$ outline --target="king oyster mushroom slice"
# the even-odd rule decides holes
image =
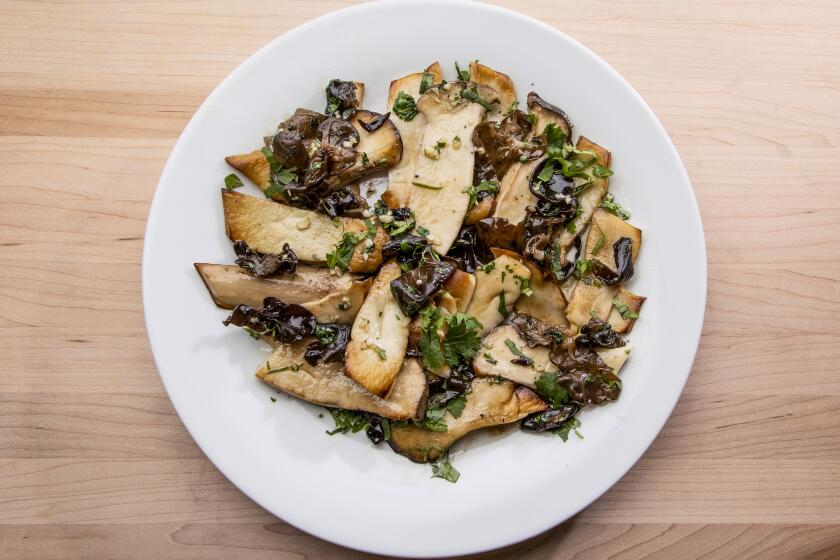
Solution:
[[[515,109],[517,104],[517,97],[513,82],[508,75],[497,71],[476,61],[472,61],[469,65],[469,71],[470,81],[490,87],[497,92],[499,102],[488,112],[487,119],[496,121],[501,120],[505,112]]]
[[[623,334],[629,333],[633,328],[636,318],[631,316],[624,317],[615,304],[606,319],[616,333]],[[615,295],[613,299],[626,306],[628,311],[638,315],[642,305],[645,302],[646,298],[628,291],[621,287]]]
[[[426,117],[420,112],[410,120],[403,120],[392,112],[391,119],[399,132],[403,146],[402,157],[399,162],[389,170],[387,190],[383,193],[382,198],[390,207],[395,208],[408,206],[411,195],[415,164],[419,155],[422,136],[426,126]],[[407,75],[391,82],[388,97],[388,108],[392,108],[399,93],[404,92],[416,100],[420,95],[421,82],[425,72],[419,72]],[[441,68],[438,62],[434,62],[424,70],[432,76],[432,85],[439,84],[442,80]]]
[[[502,377],[519,384],[534,388],[536,380],[543,372],[556,369],[549,359],[549,348],[545,346],[529,347],[513,325],[506,324],[497,327],[491,331],[483,338],[481,348],[473,362],[474,370],[477,376],[486,377]],[[520,352],[532,360],[533,364],[527,365],[513,362],[522,358],[514,353],[509,346],[508,341]]]
[[[238,266],[201,263],[195,263],[195,267],[216,305],[224,309],[232,309],[240,303],[256,308],[261,307],[266,297],[273,297],[291,304],[301,304],[315,315],[317,321],[323,323],[352,323],[372,282],[357,275],[347,274],[340,277],[334,275],[327,269],[298,264],[295,274],[279,274],[261,278],[255,277]]]
[[[482,341],[482,348],[473,363],[476,376],[490,378],[500,377],[533,389],[538,378],[545,372],[556,372],[557,368],[549,359],[549,347],[543,346],[529,347],[512,325],[502,325],[491,332]],[[612,349],[596,349],[596,353],[617,375],[634,348],[629,343],[624,346]],[[533,365],[518,364],[511,361],[520,357],[511,351],[507,341],[511,342],[521,353],[533,360]]]
[[[417,106],[428,122],[420,146],[421,152],[417,159],[409,205],[414,208],[417,224],[430,230],[430,239],[439,254],[446,254],[459,232],[469,204],[469,194],[463,190],[472,183],[474,163],[473,129],[484,118],[485,108],[481,105],[460,96],[464,90],[473,91],[486,102],[494,101],[497,96],[495,90],[482,85],[469,82],[453,82],[440,86],[434,86],[421,96]],[[451,143],[457,136],[461,146],[456,149]]]
[[[530,279],[531,271],[518,260],[507,255],[502,255],[483,268],[476,271],[476,286],[471,300],[465,312],[475,317],[483,326],[482,334],[486,333],[504,320],[520,296],[522,279]]]
[[[567,327],[568,323],[565,313],[566,301],[553,274],[544,271],[530,259],[512,251],[498,248],[491,248],[491,251],[496,258],[506,255],[517,260],[529,269],[531,274],[529,280],[530,287],[533,293],[529,296],[522,294],[516,301],[514,308],[517,312],[529,315],[545,323],[558,326]]]
[[[277,254],[282,252],[284,242],[288,244],[302,262],[326,265],[327,253],[334,251],[345,232],[357,234],[369,231],[363,219],[337,218],[337,225],[326,215],[277,203],[272,201],[249,196],[233,191],[222,190],[226,233],[231,241],[244,240],[251,249],[262,253]],[[382,259],[382,247],[388,236],[381,228],[377,228],[372,252],[363,241],[357,244],[348,266],[350,272],[370,273],[376,271]]]
[[[404,314],[391,293],[390,282],[402,275],[399,265],[393,260],[386,263],[379,271],[353,324],[350,340],[345,355],[345,366],[346,374],[371,392],[380,395],[385,394],[391,386],[404,360],[408,342],[410,318]]]
[[[512,223],[516,224],[524,220],[529,207],[536,207],[537,199],[530,189],[530,179],[535,169],[541,160],[537,159],[514,164],[501,180],[500,191],[496,198],[496,207],[493,216],[506,218]],[[571,141],[572,126],[566,114],[560,109],[542,99],[537,93],[532,91],[527,96],[528,111],[536,117],[531,136],[537,136],[543,133],[548,124],[553,124],[565,133],[567,138]]]
[[[632,260],[635,264],[642,242],[642,231],[603,208],[598,208],[592,215],[592,219],[586,241],[584,254],[587,259],[597,260],[608,267],[613,272],[618,272],[613,249],[614,244],[623,236],[631,240],[631,254]]]
[[[465,312],[472,299],[476,285],[476,279],[475,275],[456,269],[450,278],[443,284],[442,289],[450,295],[455,301],[457,312]]]
[[[310,340],[305,340],[289,345],[279,345],[257,371],[256,376],[273,387],[288,394],[318,405],[372,413],[394,420],[418,419],[423,416],[428,392],[424,373],[416,360],[410,359],[405,361],[395,379],[390,391],[383,397],[373,394],[344,374],[342,362],[319,363],[312,367],[303,357]]]
[[[546,403],[528,388],[516,386],[512,383],[486,379],[474,379],[471,385],[471,390],[466,395],[466,403],[459,417],[455,419],[448,410],[443,418],[447,426],[447,432],[429,431],[414,425],[392,426],[389,443],[394,451],[416,462],[426,462],[436,460],[456,441],[470,432],[486,427],[502,425],[516,421],[530,414],[544,410]]]
[[[399,162],[403,151],[403,144],[397,127],[391,118],[387,120],[377,129],[373,132],[367,132],[359,123],[359,119],[366,123],[376,117],[374,113],[364,110],[359,110],[349,120],[359,134],[359,143],[354,148],[356,152],[356,160],[353,165],[333,176],[328,175],[325,180],[326,183],[335,188],[349,184],[379,170],[393,167]]]

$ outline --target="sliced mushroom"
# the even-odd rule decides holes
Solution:
[[[412,120],[406,121],[394,116],[392,120],[399,132],[403,145],[402,157],[398,164],[390,169],[388,175],[388,187],[381,197],[391,208],[405,207],[409,203],[416,160],[420,152],[421,139],[426,126],[426,119],[424,115],[418,113]],[[392,108],[397,96],[401,91],[409,95],[415,100],[420,97],[420,90],[424,72],[407,75],[391,82],[388,97],[388,108]],[[432,85],[441,83],[442,75],[439,63],[435,62],[426,68],[425,72],[432,75]]]
[[[593,177],[592,184],[577,196],[580,212],[569,227],[559,229],[554,236],[553,243],[559,245],[561,254],[566,254],[572,246],[577,235],[582,235],[589,224],[595,210],[600,206],[608,188],[608,178]],[[597,163],[606,167],[610,167],[611,155],[609,151],[581,136],[576,145],[578,149],[595,152]]]
[[[466,312],[476,318],[484,326],[483,335],[503,321],[520,296],[522,279],[530,279],[531,273],[529,269],[518,260],[506,255],[502,255],[480,270],[476,270],[476,287]]]
[[[545,402],[529,389],[524,387],[517,387],[512,383],[486,379],[474,379],[471,384],[471,389],[466,395],[466,404],[458,418],[454,418],[448,410],[443,418],[447,426],[447,432],[429,431],[414,425],[392,426],[389,443],[394,451],[416,462],[426,462],[436,460],[456,441],[470,432],[486,427],[502,425],[516,421],[532,413],[541,411],[547,408]]]
[[[598,349],[596,352],[604,363],[608,365],[613,371],[617,375],[634,349],[633,345],[628,343],[624,346],[612,349]]]
[[[356,151],[356,159],[354,164],[335,175],[326,177],[325,182],[334,188],[349,184],[381,169],[391,168],[399,162],[403,151],[403,146],[400,134],[392,119],[388,119],[377,129],[373,132],[368,132],[359,124],[359,120],[367,122],[373,119],[376,115],[370,111],[358,110],[349,121],[359,133],[359,144],[354,147]]]
[[[284,242],[288,244],[302,262],[325,265],[327,253],[334,251],[344,232],[359,233],[368,231],[363,219],[337,218],[337,224],[326,215],[246,195],[233,191],[222,190],[226,232],[232,241],[243,240],[255,251],[277,254],[281,252]],[[378,227],[374,239],[373,251],[365,252],[365,243],[359,243],[348,265],[350,272],[370,273],[377,269],[382,259],[382,247],[388,235]]]
[[[642,241],[642,234],[641,230],[633,226],[619,217],[602,208],[598,208],[592,215],[592,219],[585,247],[584,255],[588,259],[598,260],[613,272],[617,272],[617,267],[614,256],[613,245],[622,237],[630,238],[631,244],[631,253],[632,261],[636,262]]]
[[[568,326],[568,322],[565,315],[566,301],[552,273],[546,273],[529,259],[523,259],[523,263],[531,270],[530,285],[533,294],[529,296],[522,296],[516,301],[515,306],[516,311],[529,315],[539,320],[553,325]]]
[[[345,366],[347,375],[375,394],[382,395],[388,391],[405,357],[408,342],[410,318],[404,314],[392,295],[390,282],[402,274],[399,265],[394,261],[389,261],[380,270],[353,324],[351,339],[346,351]]]
[[[434,247],[441,254],[446,254],[459,232],[469,204],[469,196],[464,187],[473,183],[474,147],[472,140],[472,130],[484,117],[485,107],[460,96],[465,91],[475,92],[484,102],[496,99],[495,91],[485,86],[467,82],[454,82],[441,86],[434,86],[421,96],[417,106],[427,120],[427,126],[423,134],[421,152],[416,163],[410,201],[410,206],[414,209],[417,223],[429,230]],[[456,150],[451,141],[457,136],[460,140],[460,147]]]
[[[467,308],[473,296],[476,285],[476,276],[456,269],[452,276],[443,284],[443,289],[454,298],[458,312],[464,312]]]
[[[525,341],[512,325],[506,324],[495,328],[483,338],[481,349],[472,362],[476,376],[487,377],[501,377],[522,385],[533,388],[538,377],[546,371],[556,370],[549,358],[549,347],[545,346],[529,347]],[[520,352],[532,360],[533,364],[523,364],[521,357],[512,351],[507,341],[514,345]]]
[[[624,317],[615,304],[609,314],[607,319],[614,331],[620,334],[624,334],[629,333],[632,329],[636,319],[630,316]],[[637,315],[646,299],[645,297],[634,294],[621,287],[613,298],[626,307],[628,312]]]
[[[289,345],[280,345],[258,369],[255,375],[270,385],[288,394],[318,405],[372,413],[394,420],[404,420],[422,417],[428,393],[425,376],[417,360],[406,360],[396,378],[390,391],[384,398],[373,394],[343,373],[343,364],[339,361],[325,364],[321,362],[312,367],[304,358],[309,339]]]
[[[231,309],[240,303],[257,308],[261,307],[266,297],[274,297],[291,304],[301,304],[314,314],[319,323],[352,323],[373,280],[349,274],[339,277],[332,275],[328,269],[300,265],[294,274],[282,274],[257,278],[237,266],[202,263],[195,263],[195,267],[216,305],[225,309]]]
[[[530,161],[514,164],[502,179],[499,193],[496,197],[496,207],[493,216],[506,218],[512,223],[519,223],[525,219],[528,207],[536,207],[537,199],[529,187],[530,178],[540,161],[535,159]],[[536,136],[543,133],[547,124],[553,124],[564,132],[571,141],[572,126],[564,112],[560,109],[542,99],[537,93],[532,91],[527,96],[528,111],[536,117],[531,135]]]
[[[230,166],[244,174],[246,177],[263,190],[269,186],[269,178],[270,170],[268,162],[260,150],[255,150],[250,153],[230,156],[226,157],[225,160]]]
[[[487,86],[495,90],[498,94],[499,103],[489,112],[487,118],[496,121],[501,119],[504,113],[516,108],[517,98],[513,82],[508,75],[497,71],[476,61],[472,61],[469,65],[469,71],[470,81]]]
[[[590,278],[577,283],[566,310],[566,315],[569,322],[574,328],[578,328],[589,321],[593,316],[606,321],[612,307],[612,300],[616,293],[618,288],[614,286],[607,286]]]
[[[491,194],[477,201],[468,211],[464,218],[464,225],[472,225],[490,216],[493,212],[495,206],[496,196]]]

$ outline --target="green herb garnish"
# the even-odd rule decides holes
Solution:
[[[494,270],[496,266],[496,261],[492,261],[482,266],[478,267],[479,270],[481,270],[486,273],[489,273]]]
[[[432,463],[432,478],[442,478],[452,483],[456,483],[460,477],[460,473],[452,464],[450,459],[448,449],[436,462]]]
[[[461,191],[469,194],[468,210],[474,207],[478,200],[479,194],[484,193],[495,194],[499,192],[499,184],[492,181],[482,181],[477,185],[464,187]]]
[[[418,181],[412,181],[412,185],[423,188],[435,190],[439,190],[443,188],[443,186],[441,185],[435,185]]]
[[[489,111],[492,110],[492,105],[488,102],[481,98],[477,91],[476,86],[473,86],[469,89],[463,89],[460,94],[461,98],[465,99],[472,102],[479,104],[487,110]]]
[[[473,316],[460,312],[452,315],[447,318],[448,329],[444,339],[444,358],[448,365],[454,365],[462,360],[469,360],[475,355],[480,346],[482,325]]]
[[[392,112],[398,116],[401,120],[410,121],[418,114],[418,110],[414,98],[404,91],[399,91],[392,107]]]
[[[621,316],[625,319],[635,319],[639,318],[638,312],[632,310],[624,303],[616,298],[612,298],[612,305],[617,309]]]
[[[458,80],[469,81],[470,79],[469,71],[461,69],[457,61],[453,64],[455,65],[456,73]]]
[[[365,234],[357,234],[345,232],[333,252],[327,253],[326,260],[328,268],[340,270],[344,272],[348,271],[349,263],[352,258],[356,245],[363,240],[366,236]]]
[[[566,388],[558,383],[557,377],[555,373],[545,372],[538,377],[535,383],[535,387],[538,394],[544,398],[554,407],[558,407],[568,402],[568,392]]]
[[[386,351],[382,348],[376,345],[370,345],[377,354],[380,360],[385,361],[387,358]]]
[[[520,281],[520,293],[525,296],[528,297],[532,296],[535,293],[531,287],[529,279],[515,274],[515,278]]]
[[[577,417],[572,417],[559,427],[551,431],[560,437],[565,442],[567,441],[570,433],[572,430],[577,435],[579,439],[585,439],[578,429],[581,425],[581,423]]]
[[[495,366],[498,362],[493,356],[488,353],[485,352],[483,355],[484,359],[489,363]]]
[[[336,427],[331,431],[325,432],[329,435],[334,435],[340,433],[345,433],[349,432],[356,433],[367,428],[369,424],[369,417],[358,412],[341,409],[337,409],[329,408],[328,410],[332,416]]]
[[[615,201],[612,194],[608,193],[604,198],[601,207],[605,209],[609,212],[617,216],[623,220],[628,220],[631,216],[630,212],[625,209]]]
[[[506,337],[504,343],[513,354],[526,363],[521,365],[527,365],[529,366],[533,365],[533,359],[521,352],[514,342]]]
[[[224,178],[225,188],[230,191],[244,186],[244,184],[240,178],[234,173],[231,173]]]
[[[433,84],[434,78],[433,74],[427,70],[424,70],[422,76],[419,88],[419,93],[422,94],[426,92]]]
[[[505,293],[503,289],[499,294],[499,298],[498,311],[503,317],[507,318],[509,313],[506,307]],[[502,274],[504,277],[504,270]]]

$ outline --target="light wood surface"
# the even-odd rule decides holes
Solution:
[[[152,361],[144,329],[140,290],[141,248],[146,216],[159,174],[178,134],[209,91],[251,52],[285,30],[352,2],[340,0],[173,2],[30,2],[7,0],[0,4],[0,471],[0,559],[369,558],[301,533],[259,508],[222,477],[191,441],[166,397]],[[543,19],[593,48],[634,85],[662,120],[686,163],[702,211],[708,245],[709,297],[702,345],[684,395],[658,439],[631,472],[592,506],[558,529],[486,558],[566,559],[840,559],[840,139],[840,3],[833,0],[551,2],[546,0],[503,0],[501,4]]]

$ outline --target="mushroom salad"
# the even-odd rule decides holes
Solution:
[[[326,408],[335,421],[331,434],[364,431],[374,444],[384,443],[413,462],[432,463],[433,475],[455,482],[459,475],[449,458],[449,447],[472,430],[518,422],[521,431],[580,435],[579,411],[618,399],[623,385],[618,375],[633,348],[623,337],[632,329],[645,298],[626,290],[641,246],[641,231],[628,222],[630,215],[608,192],[611,152],[580,135],[575,140],[567,114],[532,91],[521,105],[509,76],[473,61],[465,71],[456,64],[456,81],[444,81],[439,63],[391,82],[385,114],[363,109],[364,83],[333,79],[327,86],[324,112],[298,108],[257,151],[226,158],[227,163],[261,190],[264,197],[241,194],[242,181],[236,172],[226,176],[221,194],[226,231],[236,256],[235,264],[194,264],[217,307],[232,310],[223,325],[236,325],[274,349],[255,371],[258,378],[279,391]],[[360,190],[360,181],[378,173],[388,186],[377,200]]]

